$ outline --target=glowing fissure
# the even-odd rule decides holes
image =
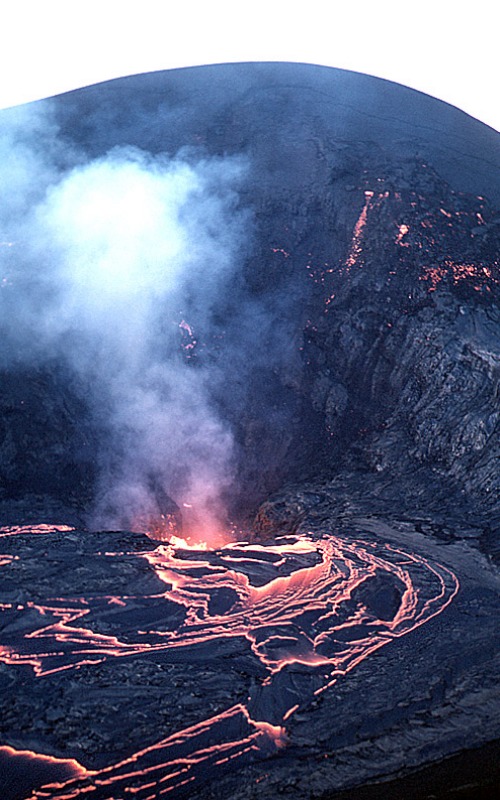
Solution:
[[[94,612],[127,606],[138,597],[130,595],[99,595],[58,598],[43,603],[31,601],[16,607],[29,613],[21,640],[7,633],[0,649],[0,660],[8,665],[31,665],[37,678],[114,658],[183,650],[236,637],[247,641],[253,654],[267,672],[259,697],[249,697],[248,705],[240,703],[147,747],[124,760],[92,773],[72,760],[74,771],[63,781],[36,790],[29,799],[114,798],[127,791],[141,800],[165,796],[186,797],[203,775],[203,781],[222,770],[273,754],[287,743],[285,723],[375,650],[415,629],[446,609],[458,590],[458,581],[450,569],[381,541],[349,540],[333,535],[301,535],[282,537],[268,546],[235,542],[217,551],[183,550],[160,544],[154,551],[130,554],[147,561],[165,586],[165,592],[141,597],[154,600],[157,613],[159,603],[177,604],[184,614],[173,630],[157,630],[153,621],[130,642],[86,628],[82,622]],[[377,613],[370,599],[370,581],[388,580],[398,601],[390,611]],[[310,673],[310,690],[298,696],[294,689],[286,689],[287,666],[301,664]],[[211,613],[210,601],[221,588],[233,591],[235,600],[223,613]],[[280,674],[279,710],[265,702]],[[256,586],[251,581],[256,567],[266,569],[269,579]],[[16,557],[0,555],[0,564],[7,570]],[[204,658],[210,658],[211,648],[204,648]],[[20,531],[3,529],[3,535]],[[33,759],[46,757],[28,753]],[[9,613],[5,604],[0,611]]]
[[[390,195],[387,191],[376,194],[373,190],[365,190],[364,193],[365,200],[361,211],[355,223],[348,253],[343,265],[336,270],[325,263],[326,270],[320,269],[318,274],[311,265],[307,265],[307,270],[313,270],[310,274],[314,281],[324,285],[329,274],[330,276],[336,272],[340,275],[348,275],[353,267],[363,265],[363,241],[365,236],[368,219],[368,213],[381,204]],[[325,303],[326,311],[335,298],[336,292],[329,289]],[[401,229],[407,226],[400,226],[400,235],[404,235],[407,231],[402,232]]]
[[[22,526],[18,525],[0,527],[0,538],[22,534],[49,534],[55,532],[69,532],[75,529],[73,527],[66,525],[59,525],[40,524],[32,526],[26,525]]]
[[[367,190],[365,193],[365,200],[364,205],[354,227],[353,235],[350,250],[345,263],[347,268],[353,267],[357,263],[362,251],[362,239],[364,230],[367,220],[367,215],[374,193],[375,192]]]
[[[87,778],[96,773],[83,767],[76,759],[67,759],[59,758],[49,755],[40,754],[27,750],[17,750],[10,746],[0,746],[0,765],[3,759],[20,763],[29,769],[42,767],[49,768],[52,773],[58,776],[59,780],[46,785],[48,789],[60,790],[68,780]]]

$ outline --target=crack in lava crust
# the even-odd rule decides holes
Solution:
[[[420,626],[444,610],[458,591],[458,579],[448,568],[383,542],[369,539],[348,540],[338,536],[305,534],[278,538],[273,545],[231,544],[216,551],[188,551],[161,544],[155,551],[136,554],[147,561],[165,585],[165,593],[153,595],[156,609],[163,602],[182,608],[183,618],[174,630],[157,630],[153,621],[147,631],[137,631],[137,642],[123,642],[117,637],[98,633],[83,626],[84,618],[95,610],[114,606],[133,607],[134,597],[128,595],[54,598],[49,604],[27,602],[25,608],[35,620],[19,642],[6,642],[0,649],[0,660],[6,664],[31,665],[37,678],[113,658],[182,650],[188,656],[190,648],[201,648],[208,660],[214,643],[228,637],[238,637],[250,643],[251,651],[268,673],[265,681],[253,689],[247,703],[240,703],[139,751],[127,759],[92,772],[79,764],[78,776],[37,789],[30,800],[69,800],[80,797],[103,800],[129,794],[139,800],[191,796],[205,780],[260,758],[271,756],[287,744],[286,723],[298,708],[303,708],[376,650]],[[220,588],[236,598],[222,614],[214,600]],[[15,556],[0,556],[0,563],[6,568]],[[301,671],[300,687],[295,677],[298,665]],[[4,529],[4,536],[17,531]],[[32,759],[43,758],[33,751]]]

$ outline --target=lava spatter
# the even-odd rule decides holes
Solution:
[[[204,781],[276,753],[287,744],[286,726],[292,715],[345,676],[371,653],[443,612],[458,590],[458,580],[448,568],[370,537],[353,540],[329,533],[284,536],[269,544],[231,543],[217,550],[191,550],[163,543],[151,551],[127,555],[145,561],[166,589],[142,598],[154,612],[149,624],[142,616],[140,628],[132,638],[129,627],[125,639],[86,627],[86,620],[133,609],[137,596],[116,593],[99,595],[54,597],[43,601],[32,599],[14,609],[26,615],[21,632],[4,635],[0,658],[4,664],[31,667],[37,680],[59,673],[66,675],[84,666],[137,655],[189,658],[195,651],[209,661],[219,642],[233,638],[245,643],[267,677],[252,689],[248,699],[147,746],[128,757],[91,772],[81,765],[65,779],[48,782],[31,793],[30,800],[70,800],[81,797],[103,800],[129,794],[141,800],[163,797],[188,797]],[[162,608],[173,624],[158,626],[158,615]],[[2,569],[8,570],[15,560],[1,556]],[[301,668],[300,690],[292,673],[299,664]],[[221,605],[216,602],[222,591],[232,600]],[[114,559],[125,554],[105,552],[101,558]],[[5,603],[0,610],[7,618],[12,609]]]

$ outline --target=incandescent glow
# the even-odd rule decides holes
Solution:
[[[500,265],[496,250],[491,245],[490,239],[494,226],[495,213],[483,196],[470,197],[451,191],[446,204],[437,206],[427,188],[396,188],[382,175],[376,179],[381,191],[363,190],[364,202],[356,220],[346,250],[346,254],[336,265],[326,262],[316,264],[311,252],[305,268],[324,296],[325,313],[329,312],[332,303],[347,289],[356,285],[358,269],[367,268],[388,286],[400,287],[407,294],[404,284],[410,274],[421,283],[421,288],[430,294],[443,289],[475,293],[487,297],[497,295],[500,284]],[[428,164],[421,163],[419,169],[422,178],[429,175]],[[308,322],[305,330],[314,331],[314,326]],[[381,232],[388,230],[390,235],[381,237]],[[381,240],[386,250],[382,253]]]
[[[190,549],[199,551],[200,550],[207,550],[208,546],[206,542],[203,541],[195,543],[192,543],[186,539],[172,535],[169,540],[169,544],[175,549],[188,550]]]
[[[0,661],[11,667],[30,666],[38,678],[59,673],[65,675],[84,665],[93,665],[111,659],[143,655],[184,660],[201,653],[207,664],[225,640],[239,641],[268,677],[251,690],[248,702],[236,704],[92,774],[79,765],[73,778],[36,789],[29,800],[70,800],[81,797],[111,800],[130,792],[141,800],[163,796],[187,797],[204,782],[223,772],[272,755],[287,745],[287,728],[297,710],[303,709],[374,652],[443,612],[458,591],[458,580],[447,567],[368,536],[350,540],[329,533],[283,536],[268,546],[234,542],[216,551],[195,549],[179,537],[148,552],[127,555],[146,561],[165,586],[163,593],[142,597],[153,601],[154,615],[149,623],[143,617],[136,638],[128,630],[127,640],[94,630],[96,621],[117,613],[116,608],[132,613],[139,598],[122,594],[56,597],[29,601],[15,611],[27,614],[22,633],[7,634],[0,650]],[[166,620],[173,606],[180,621],[169,629],[156,625],[164,605]],[[214,600],[221,590],[235,599],[221,611]],[[292,676],[299,665],[305,681],[298,693]],[[1,556],[2,570],[10,570],[18,561]],[[106,553],[101,556],[108,560],[125,554]],[[13,611],[6,603],[0,609],[5,616]],[[388,586],[389,603],[379,602]]]
[[[55,532],[69,532],[75,529],[71,526],[63,525],[37,524],[39,525],[26,525],[22,526],[18,525],[0,527],[0,537],[12,536],[25,533],[30,534],[49,534]]]
[[[170,497],[200,508],[210,529],[220,527],[222,499],[234,479],[234,433],[215,402],[224,373],[219,350],[202,359],[220,325],[214,321],[226,281],[233,274],[247,236],[249,215],[238,195],[248,166],[244,156],[210,157],[200,150],[153,154],[136,146],[118,146],[93,157],[74,153],[59,128],[54,107],[15,110],[3,116],[0,131],[3,165],[0,207],[0,249],[4,265],[0,273],[0,334],[4,367],[18,352],[23,363],[46,365],[56,359],[75,379],[74,385],[88,416],[100,421],[92,468],[96,482],[93,505],[87,509],[86,526],[95,530],[130,530],[135,521],[162,515]],[[201,530],[200,520],[192,519],[187,528]]]
[[[370,207],[374,193],[374,192],[368,189],[365,193],[365,201],[361,212],[357,220],[354,228],[351,246],[349,253],[346,260],[346,267],[349,268],[355,266],[362,253],[362,243],[363,235],[367,220],[368,211]]]
[[[409,243],[403,239],[409,231],[409,226],[403,223],[403,224],[399,225],[399,231],[397,236],[395,242],[401,246],[408,247]]]

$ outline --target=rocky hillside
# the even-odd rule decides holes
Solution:
[[[500,135],[444,103],[400,86],[364,76],[325,68],[287,64],[241,64],[153,73],[83,89],[34,106],[49,106],[66,153],[74,150],[77,162],[98,158],[115,147],[134,147],[150,153],[213,158],[243,157],[246,164],[237,202],[249,213],[248,236],[242,244],[237,270],[230,274],[212,309],[211,325],[203,342],[190,340],[190,328],[180,330],[179,348],[192,359],[192,369],[216,362],[219,377],[211,386],[211,398],[236,440],[236,481],[230,489],[232,516],[250,518],[269,495],[289,486],[320,486],[338,510],[350,506],[431,518],[438,526],[454,512],[491,548],[500,513],[498,411],[500,252]],[[33,367],[19,355],[3,361],[1,392],[0,475],[3,501],[60,502],[84,508],[95,493],[96,467],[106,436],[87,401],[88,385],[54,357]],[[16,291],[14,254],[4,246],[5,276],[2,292]],[[67,167],[59,153],[58,168],[62,174]]]

